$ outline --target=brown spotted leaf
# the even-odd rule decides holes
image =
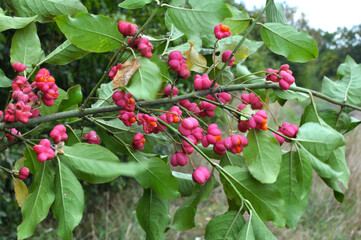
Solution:
[[[22,180],[13,178],[14,188],[15,193],[15,197],[18,203],[19,207],[22,207],[28,195],[28,191],[27,187],[23,181]]]
[[[135,58],[125,62],[122,66],[122,68],[118,70],[116,75],[113,80],[113,84],[112,84],[114,89],[120,88],[126,86],[131,78],[138,69],[140,68],[141,64],[137,58]]]

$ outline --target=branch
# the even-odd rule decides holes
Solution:
[[[171,99],[167,98],[158,99],[153,101],[143,101],[137,102],[137,106],[142,107],[146,107],[160,105],[171,104],[175,104],[179,101],[187,99],[196,99],[199,97],[204,96],[215,93],[227,92],[253,89],[281,89],[277,83],[265,82],[262,83],[248,84],[240,84],[225,86],[220,86],[214,89],[210,89],[201,91],[193,92],[183,95],[175,97]],[[4,131],[5,128],[16,128],[29,126],[36,125],[46,122],[75,117],[81,117],[94,114],[110,112],[115,112],[121,110],[121,108],[114,106],[105,106],[103,107],[93,108],[89,108],[82,110],[74,110],[63,112],[56,113],[35,118],[29,119],[29,122],[26,124],[20,122],[12,123],[0,123],[0,130]],[[361,111],[361,107],[350,104],[344,103],[344,101],[340,101],[325,95],[321,93],[304,88],[293,86],[289,89],[298,92],[302,92],[310,95],[310,94],[334,104],[351,108],[355,110]]]

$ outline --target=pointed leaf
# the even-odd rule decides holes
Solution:
[[[19,29],[23,28],[33,21],[37,18],[37,16],[29,17],[15,17],[0,15],[0,32],[10,29]]]
[[[249,200],[255,210],[259,213],[260,217],[263,221],[273,221],[276,225],[281,227],[285,225],[286,219],[285,207],[285,203],[278,189],[275,184],[263,184],[253,178],[250,174],[246,169],[235,166],[227,166],[223,168],[239,182],[231,180],[233,184],[245,199]],[[240,206],[242,205],[241,201],[235,191],[229,183],[222,176],[221,180],[224,186],[224,188],[227,198],[236,200],[237,205]]]
[[[253,129],[248,132],[247,138],[249,143],[244,149],[244,156],[249,170],[253,177],[263,183],[274,183],[276,180],[280,169],[282,157],[282,152],[279,143],[273,135],[273,134],[268,131],[262,131]]]
[[[176,199],[180,197],[178,190],[178,185],[177,181],[173,175],[172,175],[171,171],[167,165],[159,158],[153,157],[146,159],[142,158],[142,159],[138,158],[133,153],[133,158],[137,161],[141,163],[147,162],[148,166],[145,172],[136,176],[135,177],[139,184],[145,188],[152,188],[161,198],[168,199]]]
[[[24,28],[16,31],[13,37],[10,51],[11,63],[12,64],[15,62],[19,62],[23,64],[27,67],[25,71],[28,72],[32,72],[33,66],[37,64],[40,58],[41,52],[42,52],[39,38],[37,34],[37,31],[35,23],[31,23]]]
[[[247,240],[277,240],[277,238],[271,233],[267,227],[262,221],[258,215],[254,211],[250,211],[250,218],[246,225],[243,228],[238,238],[238,239]]]
[[[144,171],[144,166],[139,164],[133,163],[128,163],[120,162],[117,156],[107,149],[103,147],[96,144],[79,143],[72,146],[63,146],[64,154],[65,155],[61,155],[62,161],[66,164],[73,170],[77,177],[81,179],[90,183],[101,183],[108,182],[113,180],[121,175],[130,176],[134,176],[140,172]]]
[[[283,5],[279,3],[275,3],[274,0],[268,0],[267,1],[267,5],[269,1],[272,1],[266,10],[266,21],[269,22],[276,22],[286,24],[287,21],[284,10]]]
[[[67,96],[61,100],[58,110],[60,112],[78,107],[78,105],[76,105],[82,101],[82,96],[81,87],[80,85],[76,85],[71,87],[67,90]]]
[[[206,183],[202,184],[196,184],[194,188],[191,196],[183,203],[181,207],[178,208],[173,218],[173,222],[171,228],[180,231],[184,231],[192,228],[196,226],[194,219],[197,211],[197,207],[199,203],[207,199],[212,191],[214,187],[215,180],[212,176]]]
[[[125,0],[119,4],[118,7],[119,7],[127,9],[134,9],[141,8],[150,3],[152,1],[150,0]]]
[[[94,52],[106,52],[111,51],[121,46],[123,37],[119,32],[117,28],[117,23],[112,19],[108,17],[101,15],[94,15],[82,12],[78,14],[73,18],[69,16],[65,15],[56,17],[55,20],[57,24],[61,31],[65,34],[67,38],[71,43],[80,48],[87,51]]]
[[[138,70],[132,77],[126,89],[131,93],[138,99],[151,100],[155,100],[157,97],[157,93],[160,89],[163,82],[160,69],[155,58],[159,57],[154,55],[151,59],[143,58],[140,59],[141,66]]]
[[[335,130],[327,125],[322,125],[318,123],[313,122],[309,122],[304,124],[300,127],[297,135],[297,139],[300,143],[306,149],[317,158],[322,161],[326,161],[330,156],[334,150],[341,146],[345,145],[345,141],[343,136]]]
[[[298,152],[290,152],[284,154],[280,173],[276,183],[286,204],[286,225],[295,229],[297,223],[307,207],[310,190],[311,186],[312,178],[312,168],[311,164],[307,158],[302,158]]]
[[[173,25],[182,32],[189,36],[196,35],[201,36],[207,34],[212,33],[215,26],[221,23],[224,18],[229,15],[229,11],[226,6],[222,0],[218,0],[198,1],[193,0],[189,2],[192,8],[168,7],[166,16]]]
[[[261,31],[261,35],[264,42],[271,51],[277,54],[285,56],[289,61],[298,62],[306,62],[317,58],[318,54],[318,49],[316,40],[314,39],[304,31],[299,32],[292,26],[280,23],[265,23],[262,27]]]
[[[15,195],[16,201],[17,201],[20,208],[22,207],[29,193],[27,187],[23,181],[19,179],[13,178],[14,188]]]
[[[345,62],[339,66],[337,73],[339,80],[334,81],[324,76],[322,87],[322,93],[327,95],[338,100],[344,101],[347,103],[356,105],[361,106],[361,100],[360,96],[361,86],[361,64],[357,64],[350,56],[347,56]]]
[[[192,178],[192,174],[187,174],[179,172],[173,171],[172,170],[172,174],[175,178],[176,176],[177,183],[178,181],[179,188],[178,190],[182,197],[183,196],[189,196],[192,194],[195,183]]]
[[[50,64],[65,65],[75,60],[77,60],[83,57],[89,53],[90,52],[81,49],[72,44],[69,40],[67,40],[62,44],[60,45],[48,55],[42,61]]]
[[[54,201],[55,196],[54,189],[54,171],[49,160],[41,164],[41,168],[37,171],[34,177],[34,180],[29,190],[30,193],[26,199],[23,206],[21,210],[23,218],[22,223],[17,227],[18,234],[17,232],[18,239],[24,239],[29,237],[33,235],[35,231],[37,225],[47,217],[49,210],[51,206]]]
[[[37,159],[37,155],[32,149],[30,146],[26,145],[26,147],[24,151],[24,156],[25,158],[24,165],[29,168],[31,174],[34,175],[37,173],[42,166],[42,165]]]
[[[55,199],[54,204],[52,207],[52,211],[56,220],[59,223],[57,231],[58,235],[63,239],[72,239],[72,232],[75,227],[80,223],[82,216],[84,208],[84,193],[81,185],[72,171],[64,164],[58,159],[58,168],[56,172],[55,181]]]
[[[0,69],[0,88],[6,88],[11,87],[12,81],[8,78],[7,78],[2,69]]]
[[[232,240],[241,239],[237,237],[245,223],[241,213],[239,212],[234,211],[230,211],[220,215],[219,215],[212,219],[207,225],[205,234],[205,238],[208,240]]]
[[[141,226],[146,232],[146,240],[158,240],[165,239],[165,231],[171,220],[169,214],[169,201],[161,198],[151,189],[144,189],[144,193],[137,206],[136,211],[137,218]]]
[[[232,17],[228,17],[224,19],[222,23],[230,28],[230,30],[232,33],[232,35],[237,35],[243,32],[248,26],[251,20],[250,16],[249,15],[246,11],[241,11],[236,7],[232,5],[227,4],[227,6],[230,11],[232,15]]]
[[[82,4],[79,0],[44,0],[40,1],[28,0],[5,0],[8,5],[12,8],[17,16],[22,17],[28,17],[37,15],[38,16],[37,20],[41,22],[53,21],[53,18],[60,15],[69,15],[73,16],[79,12],[86,12],[87,10]]]

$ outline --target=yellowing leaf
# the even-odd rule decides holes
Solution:
[[[240,47],[237,51],[234,56],[235,58],[234,64],[241,62],[239,61],[249,56],[250,52],[249,48],[245,45],[244,44],[240,46]],[[237,42],[233,42],[231,43],[225,44],[218,48],[217,51],[219,51],[221,55],[224,51],[229,50],[233,51],[236,46],[239,43]],[[218,66],[222,67],[224,65],[219,64]]]
[[[116,75],[113,80],[113,88],[116,89],[122,87],[127,86],[127,85],[129,81],[136,71],[140,68],[141,64],[138,60],[139,59],[135,58],[125,62],[122,66],[122,68],[118,70]]]
[[[29,193],[28,192],[27,186],[25,184],[22,180],[13,178],[14,188],[15,193],[15,197],[18,203],[19,207],[22,207]]]
[[[190,42],[189,42],[191,47],[190,48],[190,49],[184,52],[186,59],[187,69],[188,71],[192,71],[200,73],[202,73],[206,70],[207,66],[207,61],[202,55],[197,52],[193,46],[194,46],[194,43]]]

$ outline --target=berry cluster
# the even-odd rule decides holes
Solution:
[[[44,68],[39,70],[38,74],[35,77],[35,81],[30,85],[28,82],[27,78],[20,75],[16,76],[16,77],[12,83],[12,87],[13,91],[12,98],[14,102],[9,104],[5,111],[4,122],[13,122],[20,121],[26,124],[29,120],[29,118],[33,118],[39,116],[39,110],[34,106],[41,106],[41,101],[47,106],[52,106],[57,98],[59,94],[57,90],[58,88],[55,83],[55,79],[50,75],[49,71]],[[14,63],[13,66],[14,70],[18,72],[26,70],[26,66],[19,63]]]
[[[171,53],[170,51],[168,63],[173,70],[177,72],[180,77],[185,79],[190,77],[190,73],[187,69],[186,59],[183,57],[181,52],[179,51],[172,51]]]
[[[215,36],[218,40],[229,37],[231,34],[230,28],[227,26],[222,24],[218,24],[220,25],[215,26],[214,31]]]
[[[279,71],[270,68],[266,70],[266,80],[274,82],[278,82],[281,89],[286,90],[288,90],[293,83],[295,82],[295,78],[292,75],[293,72],[289,69],[289,65],[287,64],[285,64],[280,67]]]
[[[30,169],[27,167],[23,167],[21,168],[20,168],[18,177],[23,180],[26,180],[28,177],[30,173]]]
[[[138,28],[136,24],[132,24],[128,22],[119,21],[118,24],[118,29],[121,34],[125,37],[130,36],[134,36],[138,32]]]
[[[127,92],[123,90],[121,91],[116,91],[112,96],[112,98],[117,106],[124,109],[129,112],[133,112],[135,108],[135,101],[132,97],[133,95],[129,93],[125,93]]]
[[[122,64],[121,63],[117,64],[118,65],[112,67],[108,75],[112,80],[113,80],[116,75],[118,70],[122,68]]]
[[[293,125],[287,122],[284,122],[281,127],[280,126],[277,132],[278,132],[290,138],[296,138],[296,136],[298,132],[298,127],[297,125]],[[282,137],[277,134],[272,132],[272,133],[281,145],[286,141],[288,142],[288,140]]]
[[[130,46],[133,48],[138,50],[141,54],[143,56],[147,58],[151,58],[152,56],[153,45],[150,43],[148,38],[144,37],[137,37]],[[133,38],[132,38],[128,40],[128,45],[132,40]]]
[[[141,133],[137,133],[133,138],[133,140],[132,145],[134,149],[142,150],[144,149],[144,145],[146,141],[143,134]]]
[[[227,50],[223,52],[222,55],[222,62],[226,63],[231,56],[232,55],[232,51],[231,50]],[[228,66],[232,66],[234,61],[235,61],[235,57],[233,56],[228,64]]]
[[[85,134],[83,139],[89,144],[98,144],[100,143],[100,139],[97,135],[95,131],[89,131],[89,133]]]
[[[16,141],[16,137],[8,133],[7,132],[6,137],[8,142],[11,143]],[[10,132],[16,135],[21,136],[21,135],[20,131],[19,131],[14,128],[13,128],[9,131],[12,131]],[[1,118],[1,114],[0,116]]]

